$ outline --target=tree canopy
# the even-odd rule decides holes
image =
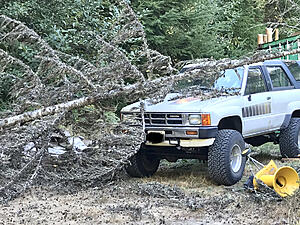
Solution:
[[[258,33],[265,33],[266,26],[276,27],[280,27],[282,36],[289,35],[299,29],[298,25],[299,1],[270,1],[258,0],[254,1],[248,0],[225,1],[217,0],[188,0],[184,1],[140,0],[133,0],[132,5],[140,15],[146,31],[149,43],[151,47],[160,51],[164,54],[171,56],[174,61],[207,57],[219,58],[226,57],[239,57],[244,54],[253,50],[257,47],[256,42]]]
[[[290,35],[299,29],[299,21],[298,17],[299,7],[299,0],[284,1],[276,0],[271,1],[259,0],[252,1],[248,0],[225,1],[217,0],[187,0],[183,1],[157,0],[134,0],[128,1],[138,15],[144,26],[148,42],[151,48],[171,57],[174,62],[197,58],[209,58],[238,57],[256,48],[256,38],[258,33],[264,33],[265,26],[280,27],[282,36]],[[88,59],[97,60],[97,49],[93,42],[95,35],[99,35],[105,39],[110,39],[118,32],[119,26],[115,26],[120,18],[120,8],[114,0],[105,0],[95,1],[87,0],[65,1],[57,0],[49,1],[39,0],[19,1],[13,0],[11,1],[0,1],[0,13],[21,21],[33,29],[46,41],[53,47],[58,50]],[[135,43],[128,43],[119,47],[131,52],[130,55],[135,55],[139,49]],[[33,54],[31,49],[25,49],[23,53],[29,57]],[[19,46],[15,51],[19,53],[24,46]],[[1,45],[2,49],[9,47]],[[135,62],[140,63],[141,58]]]

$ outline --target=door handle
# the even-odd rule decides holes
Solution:
[[[253,100],[251,99],[251,95],[248,96],[248,101],[249,101]]]
[[[270,100],[271,98],[272,97],[267,97],[267,100]]]

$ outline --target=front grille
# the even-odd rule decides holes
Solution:
[[[182,125],[184,124],[183,120],[183,116],[182,114],[162,113],[145,113],[145,125]]]
[[[153,124],[166,124],[166,120],[162,120],[152,119],[151,122]]]
[[[182,118],[182,115],[180,114],[167,114],[167,118]]]
[[[165,119],[165,114],[150,114],[151,116],[151,118],[161,118]]]
[[[167,123],[170,124],[182,124],[182,120],[167,120]]]

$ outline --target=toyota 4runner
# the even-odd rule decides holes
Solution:
[[[205,100],[195,97],[180,97],[180,93],[169,94],[163,102],[149,106],[145,100],[144,112],[136,114],[132,109],[140,103],[130,105],[122,109],[121,114],[124,121],[129,116],[139,116],[144,124],[145,140],[140,149],[130,160],[131,162],[126,169],[129,175],[137,177],[151,176],[157,171],[161,158],[173,162],[180,158],[208,160],[208,174],[215,182],[225,185],[233,185],[241,179],[244,170],[246,158],[243,154],[246,143],[256,146],[269,142],[279,143],[281,153],[283,157],[299,157],[300,151],[300,61],[288,61],[274,60],[226,70],[222,74],[207,91],[212,89],[238,91],[235,95],[220,96]],[[203,82],[188,81],[184,84],[203,89]],[[173,96],[178,98],[172,101]]]

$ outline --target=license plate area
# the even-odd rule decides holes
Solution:
[[[164,141],[165,141],[165,131],[148,131],[146,136],[146,140],[151,143],[155,144],[156,143],[160,143]]]

